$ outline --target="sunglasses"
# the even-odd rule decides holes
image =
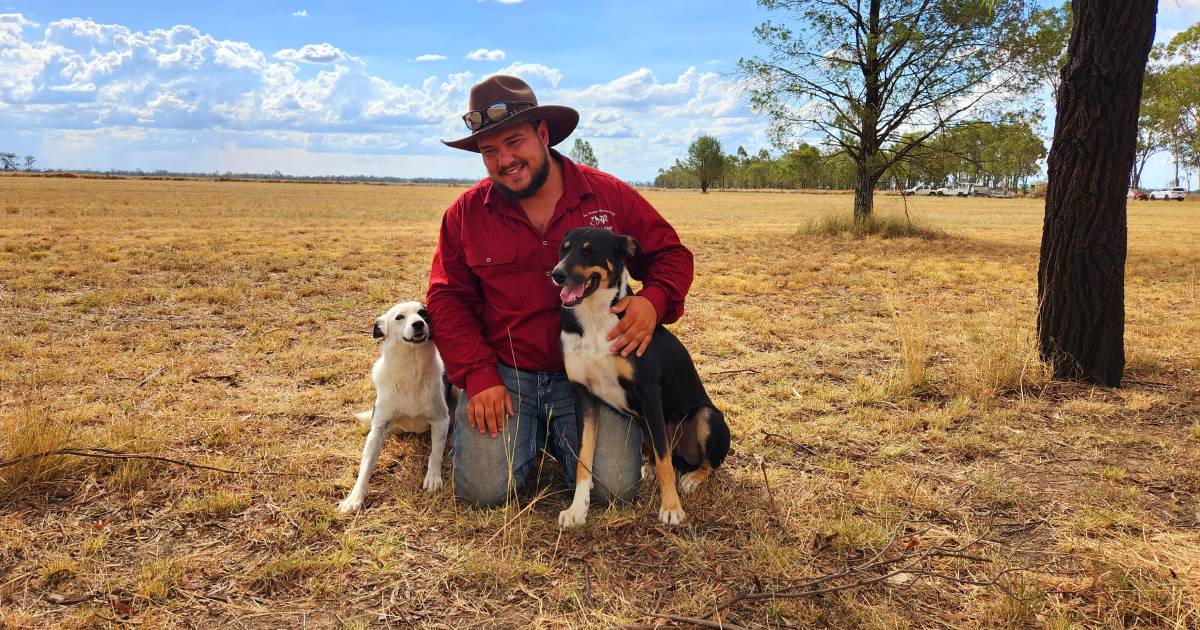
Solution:
[[[477,131],[490,123],[497,123],[514,115],[523,110],[533,107],[533,103],[526,101],[514,101],[510,102],[499,102],[483,109],[470,111],[461,117],[469,130]]]

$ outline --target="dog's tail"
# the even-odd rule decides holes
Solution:
[[[364,411],[360,412],[357,412],[353,414],[356,419],[361,426],[365,426],[369,425],[372,419],[373,413],[373,409]]]

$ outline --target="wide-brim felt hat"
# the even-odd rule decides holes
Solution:
[[[494,75],[472,87],[469,100],[468,111],[482,110],[498,103],[526,102],[534,105],[498,122],[489,122],[466,137],[455,140],[441,140],[446,146],[479,153],[477,142],[479,136],[521,123],[542,120],[546,121],[549,133],[549,145],[554,146],[569,136],[578,124],[579,116],[577,111],[569,107],[554,105],[539,105],[533,91],[526,82],[519,78],[505,75]]]

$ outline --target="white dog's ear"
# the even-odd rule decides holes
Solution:
[[[385,333],[384,333],[381,325],[381,321],[378,319],[374,322],[373,333],[373,338],[377,338],[376,339],[385,337]]]

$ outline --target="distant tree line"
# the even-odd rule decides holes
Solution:
[[[146,177],[224,180],[253,180],[307,182],[381,183],[471,185],[479,180],[471,178],[401,177],[367,175],[287,175],[277,170],[272,173],[220,172],[180,172],[161,169],[148,171],[141,169],[121,169],[97,170],[75,169],[68,170],[42,169],[39,173],[52,174],[72,173],[88,176],[113,177]],[[17,171],[14,153],[0,153],[0,165],[4,171]],[[26,170],[31,171],[34,161],[33,156],[26,156]],[[13,156],[13,168],[9,168],[9,156]]]
[[[1046,156],[1046,146],[1033,129],[1039,121],[1036,117],[1010,114],[995,122],[967,122],[948,127],[942,132],[923,140],[916,134],[907,135],[883,149],[885,154],[905,153],[906,159],[897,161],[886,170],[876,187],[889,188],[911,187],[919,183],[942,184],[967,181],[1016,189],[1040,172],[1039,162]],[[701,136],[692,143],[685,159],[677,159],[670,168],[660,169],[653,185],[665,188],[700,188],[705,191],[710,187],[733,189],[853,189],[856,184],[856,163],[841,147],[826,148],[802,143],[775,155],[765,147],[752,154],[740,145],[734,153],[725,155],[719,141],[711,136]]]

